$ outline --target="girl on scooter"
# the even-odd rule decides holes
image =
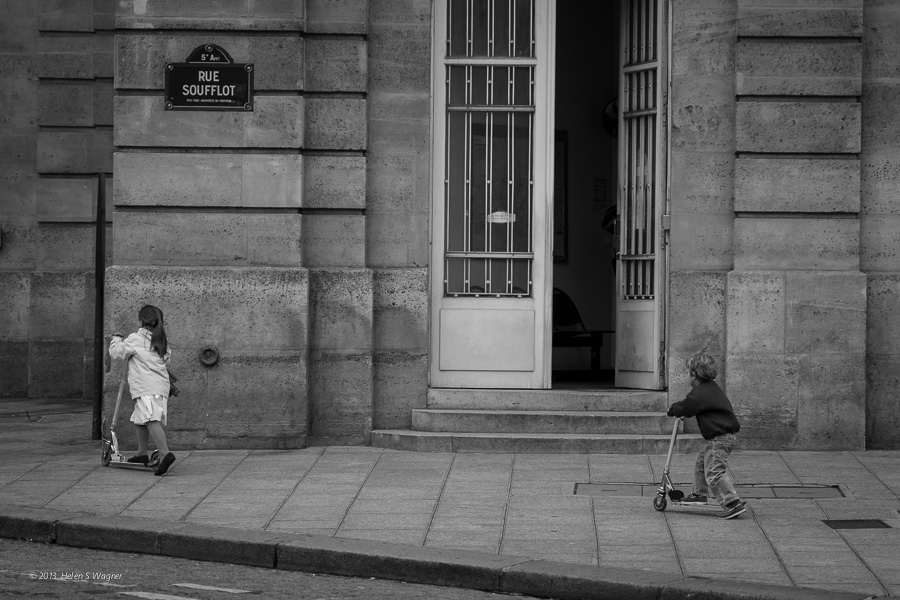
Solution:
[[[175,455],[169,451],[164,428],[167,418],[167,403],[170,387],[170,380],[166,365],[171,355],[163,322],[163,312],[153,305],[145,305],[139,310],[140,329],[126,338],[117,333],[113,335],[109,349],[110,357],[124,359],[131,357],[128,363],[128,381],[134,403],[134,410],[130,420],[137,426],[138,451],[136,455],[128,459],[128,462],[147,464],[149,439],[153,439],[162,458],[154,473],[157,477],[164,475],[175,461]]]

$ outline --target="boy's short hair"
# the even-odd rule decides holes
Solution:
[[[700,352],[689,357],[685,363],[691,375],[702,381],[710,381],[715,379],[717,375],[717,370],[715,366],[716,361],[712,356],[704,352]]]

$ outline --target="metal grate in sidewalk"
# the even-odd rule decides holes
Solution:
[[[877,519],[846,519],[844,520],[822,520],[824,524],[833,529],[877,529],[892,528],[889,524],[884,521]]]

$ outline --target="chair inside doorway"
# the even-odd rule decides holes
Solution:
[[[554,378],[584,380],[584,379],[599,380],[606,378],[608,374],[601,368],[601,353],[604,335],[615,333],[610,330],[591,330],[586,327],[574,302],[562,289],[553,287],[553,337],[552,344],[554,348],[567,348],[578,347],[590,349],[590,369],[576,371],[554,372]]]

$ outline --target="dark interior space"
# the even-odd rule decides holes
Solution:
[[[583,3],[561,2],[557,7],[556,72],[554,231],[554,311],[553,386],[613,386],[615,353],[615,280],[614,263],[618,240],[614,233],[617,170],[616,105],[618,82],[617,3]]]

